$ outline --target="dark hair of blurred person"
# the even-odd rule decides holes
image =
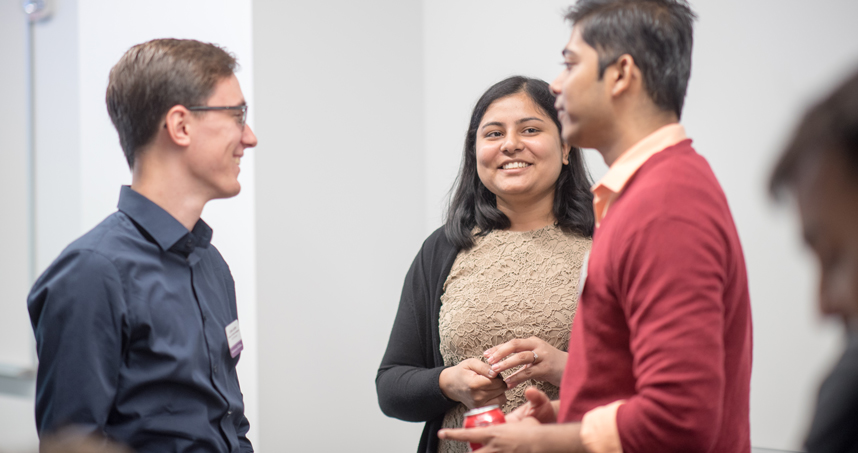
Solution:
[[[821,312],[845,320],[847,343],[845,351],[820,388],[814,417],[806,442],[808,453],[858,451],[858,340],[858,71],[825,98],[807,111],[775,168],[770,185],[772,194],[779,197],[790,191],[796,198],[805,241],[817,257],[820,269],[819,300]]]
[[[497,196],[488,189],[480,179],[477,170],[476,146],[478,129],[487,109],[497,100],[518,93],[525,93],[545,115],[552,119],[558,131],[561,127],[554,104],[555,98],[545,81],[515,75],[490,87],[477,102],[473,110],[465,140],[462,160],[447,215],[445,232],[450,241],[459,248],[467,249],[473,245],[474,227],[478,229],[477,235],[483,236],[496,229],[509,229],[510,222],[507,216],[497,208]],[[592,237],[594,218],[592,207],[591,181],[580,150],[572,147],[568,156],[569,163],[562,166],[561,173],[555,184],[553,212],[559,226],[566,232],[579,234],[585,237]]]

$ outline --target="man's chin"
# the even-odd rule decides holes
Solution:
[[[215,195],[212,199],[226,199],[231,198],[236,196],[240,193],[241,189],[240,183],[236,182],[235,186],[221,191]]]
[[[576,131],[571,129],[564,126],[561,135],[565,144],[578,148],[585,148],[588,146],[582,146],[580,139]]]

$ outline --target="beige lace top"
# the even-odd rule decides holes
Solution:
[[[539,337],[560,350],[567,351],[571,323],[577,307],[577,287],[582,262],[591,245],[591,240],[565,233],[558,227],[552,225],[541,229],[527,232],[494,231],[483,237],[477,237],[474,247],[458,254],[445,283],[439,322],[440,350],[446,366],[453,366],[468,358],[483,358],[482,353],[487,349],[515,338]],[[506,414],[525,402],[524,390],[534,384],[554,399],[558,398],[559,388],[547,382],[528,381],[506,392],[507,403],[502,409]],[[443,428],[461,427],[467,407],[460,403],[445,415]],[[463,442],[440,440],[439,453],[468,452],[467,444]],[[514,369],[503,373],[504,377],[512,373]]]

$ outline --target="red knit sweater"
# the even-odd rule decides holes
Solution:
[[[580,421],[590,409],[622,399],[628,401],[617,412],[617,424],[624,453],[653,452],[750,452],[749,399],[752,352],[752,330],[747,275],[739,238],[725,197],[707,161],[693,150],[689,139],[653,155],[629,181],[619,199],[613,203],[594,236],[587,277],[571,333],[568,361],[561,387],[560,422]]]

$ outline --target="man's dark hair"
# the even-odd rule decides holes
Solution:
[[[460,171],[454,184],[445,226],[445,234],[452,244],[461,249],[468,249],[474,245],[474,227],[478,229],[477,235],[483,236],[496,229],[502,230],[511,227],[507,216],[497,208],[496,196],[480,181],[477,171],[476,152],[476,139],[479,126],[485,113],[492,103],[502,98],[519,93],[525,93],[545,115],[552,119],[557,128],[559,138],[561,128],[554,105],[555,98],[545,81],[519,76],[514,76],[497,83],[488,89],[477,102],[472,113],[465,141]],[[594,229],[593,196],[589,189],[591,181],[579,149],[572,147],[568,158],[569,164],[563,165],[555,187],[553,210],[557,225],[565,232],[577,233],[585,237],[591,237]]]
[[[580,0],[567,11],[565,18],[578,28],[585,42],[596,50],[599,56],[599,79],[603,77],[605,69],[625,54],[630,55],[641,72],[643,80],[643,87],[657,106],[666,111],[673,111],[680,119],[690,76],[693,41],[693,23],[696,16],[685,0]]]
[[[110,72],[106,98],[108,113],[118,133],[121,145],[130,168],[134,166],[135,154],[152,140],[166,113],[175,105],[193,106],[202,105],[211,95],[218,82],[232,75],[237,68],[236,57],[216,45],[193,40],[157,39],[134,46],[128,50]]]
[[[825,98],[807,111],[796,129],[792,138],[774,169],[770,182],[770,193],[777,197],[784,188],[794,184],[799,168],[805,165],[810,157],[817,157],[822,153],[829,152],[842,153],[850,164],[847,170],[858,182],[858,72],[856,72]]]

